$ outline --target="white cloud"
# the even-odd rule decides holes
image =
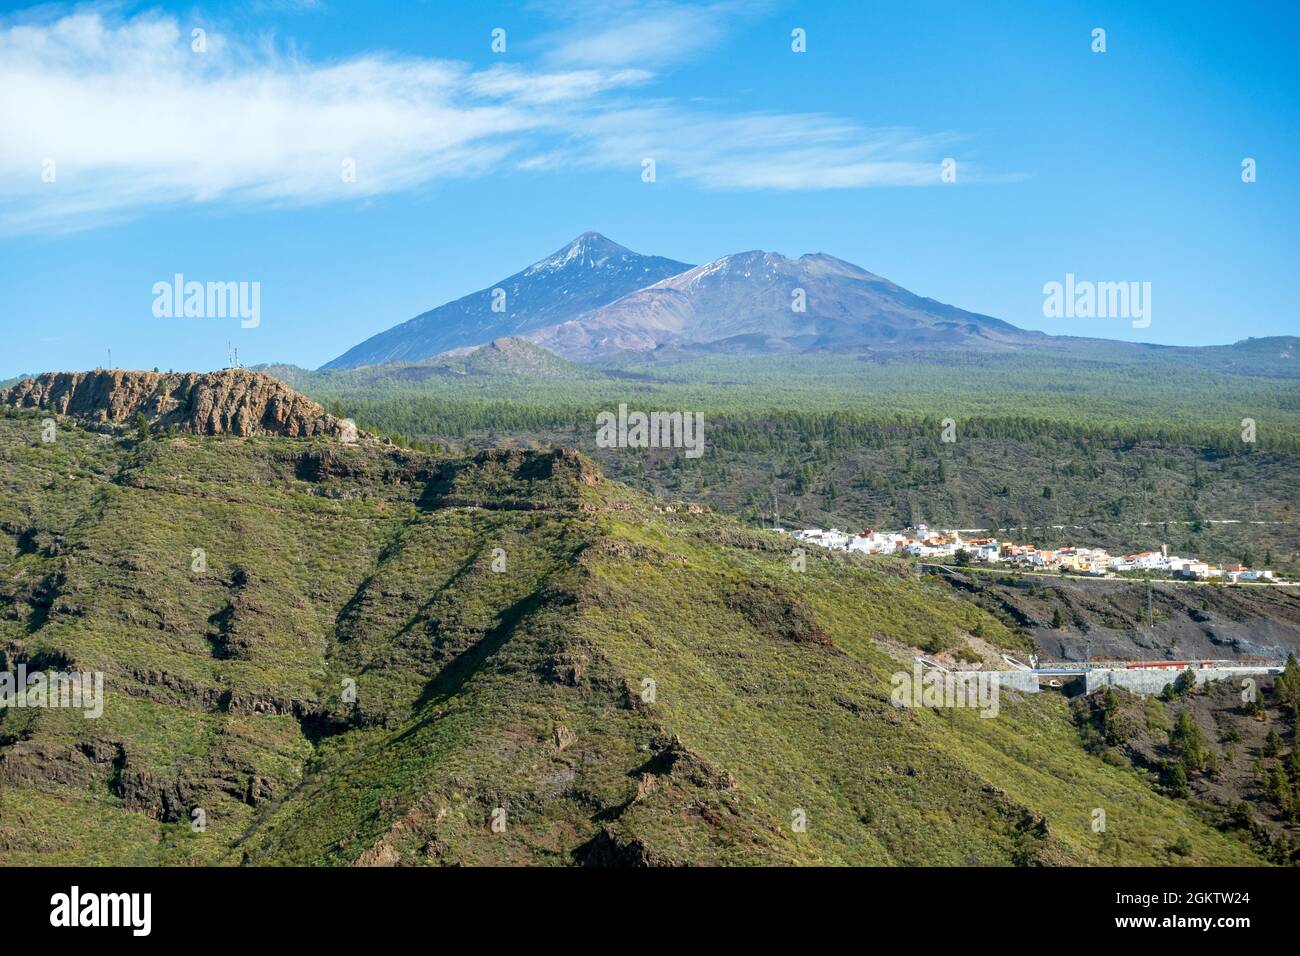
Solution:
[[[570,24],[541,38],[538,44],[550,62],[586,66],[615,66],[619,65],[660,66],[685,60],[720,41],[731,24],[743,16],[751,16],[767,5],[757,0],[698,3],[682,3],[665,0],[611,0],[584,6],[567,1],[551,6],[555,13],[570,17]]]
[[[511,99],[534,104],[562,103],[588,99],[609,90],[642,83],[652,78],[652,74],[644,70],[628,69],[609,71],[591,69],[552,73],[536,73],[512,66],[500,66],[472,75],[469,80],[468,89],[479,95]]]
[[[0,192],[8,209],[1,220],[13,227],[157,203],[234,198],[265,200],[322,201],[403,189],[429,179],[484,171],[510,153],[513,138],[546,122],[525,108],[527,97],[509,98],[474,89],[481,79],[459,63],[365,56],[334,64],[315,65],[261,51],[234,49],[210,33],[206,53],[193,53],[189,35],[173,20],[153,15],[116,23],[94,13],[70,15],[44,27],[17,26],[0,32]],[[357,161],[357,182],[344,183],[340,166],[346,158]],[[40,181],[44,161],[54,160],[55,182]],[[579,81],[567,81],[568,96],[584,95]],[[600,77],[586,76],[587,89],[601,88]]]
[[[708,189],[762,189],[799,190],[934,185],[939,183],[942,151],[958,139],[950,134],[922,135],[906,129],[867,129],[834,117],[815,114],[726,114],[684,110],[672,105],[613,109],[584,120],[585,145],[567,158],[568,164],[637,166],[643,157],[655,159],[659,180],[683,179]],[[962,175],[969,179],[975,170],[966,167]]]
[[[39,25],[0,25],[0,231],[9,233],[80,228],[152,206],[199,202],[320,203],[400,191],[433,181],[486,174],[500,168],[553,172],[614,168],[638,177],[643,157],[657,158],[661,181],[668,175],[710,189],[824,189],[936,182],[942,137],[922,137],[903,131],[873,131],[828,116],[706,112],[671,101],[634,100],[631,95],[654,78],[639,66],[589,65],[540,69],[505,65],[479,71],[453,61],[368,54],[322,64],[209,31],[207,53],[192,53],[189,31],[171,17],[152,13],[126,19],[107,12],[77,12]],[[344,182],[340,170],[345,159],[356,161],[357,182]],[[44,161],[54,160],[55,182],[41,181]]]

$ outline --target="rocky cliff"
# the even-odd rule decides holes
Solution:
[[[92,424],[119,427],[129,426],[140,412],[153,428],[171,428],[202,435],[274,435],[294,437],[333,436],[345,439],[355,432],[348,423],[327,413],[323,407],[268,375],[239,368],[205,373],[169,373],[114,370],[46,373],[20,382],[0,393],[0,406],[43,409],[61,415],[74,416]]]

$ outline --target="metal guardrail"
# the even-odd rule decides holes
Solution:
[[[1144,671],[1176,670],[1180,672],[1188,669],[1197,670],[1284,670],[1284,661],[1252,660],[1198,660],[1194,661],[1117,661],[1051,664],[1032,669],[1035,674],[1057,676],[1082,675],[1094,670],[1122,670],[1139,672]]]

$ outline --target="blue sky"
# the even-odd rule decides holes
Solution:
[[[224,365],[228,340],[246,364],[277,360],[315,367],[379,330],[501,279],[592,228],[635,250],[697,263],[748,249],[832,253],[938,300],[1042,330],[1183,345],[1300,332],[1293,284],[1298,247],[1300,108],[1293,57],[1300,19],[1294,3],[1242,8],[1193,3],[990,3],[574,2],[499,4],[251,0],[224,4],[3,5],[0,50],[0,376],[113,363],[118,367],[207,369]],[[1122,320],[1044,318],[1042,286],[1069,273],[1098,281],[1150,281],[1152,324],[1139,330]],[[245,330],[233,319],[155,318],[151,287],[179,272],[198,281],[260,281],[261,324]],[[1241,182],[1242,158],[1257,160],[1258,182]],[[940,181],[940,162],[956,159],[957,183]],[[643,183],[641,160],[655,157],[657,182]],[[1093,28],[1106,29],[1106,53],[1091,52]],[[806,30],[807,53],[791,51],[793,28]],[[506,30],[506,53],[492,52],[492,29]],[[356,183],[342,182],[341,161],[356,160]],[[193,51],[192,29],[205,29],[203,52]],[[42,182],[45,160],[54,159],[55,181]]]

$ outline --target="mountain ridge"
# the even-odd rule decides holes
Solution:
[[[271,374],[234,368],[215,372],[158,372],[99,369],[86,372],[48,372],[19,382],[0,392],[0,406],[40,410],[77,417],[91,424],[118,430],[129,427],[141,416],[150,428],[175,429],[200,435],[277,435],[289,437],[334,436],[353,440],[360,432]]]
[[[794,260],[775,252],[752,250],[715,259],[631,293],[581,317],[523,336],[571,360],[592,361],[619,351],[649,351],[666,346],[707,346],[741,338],[750,340],[759,351],[801,351],[830,348],[921,346],[1015,347],[1045,337],[991,317],[972,313],[917,295],[858,266],[825,253],[807,253]]]
[[[1140,361],[1154,351],[1165,351],[1209,368],[1259,374],[1244,357],[1248,351],[1288,377],[1297,374],[1291,361],[1295,339],[1280,335],[1256,342],[1280,344],[1248,347],[1249,340],[1217,346],[1174,346],[1023,329],[1000,319],[921,296],[859,266],[825,252],[806,253],[794,258],[761,249],[734,253],[697,265],[637,254],[595,232],[585,232],[560,249],[494,286],[445,304],[369,338],[318,369],[332,372],[372,365],[421,364],[433,358],[457,358],[500,338],[523,338],[567,360],[591,365],[629,354],[683,354],[781,355],[822,352],[932,353],[961,351],[1002,352],[1032,348],[1098,361]]]
[[[320,367],[326,370],[426,359],[456,348],[481,345],[492,340],[564,321],[612,301],[624,294],[690,267],[688,263],[636,253],[595,232],[585,232],[557,251],[493,285],[430,310],[368,338]]]

